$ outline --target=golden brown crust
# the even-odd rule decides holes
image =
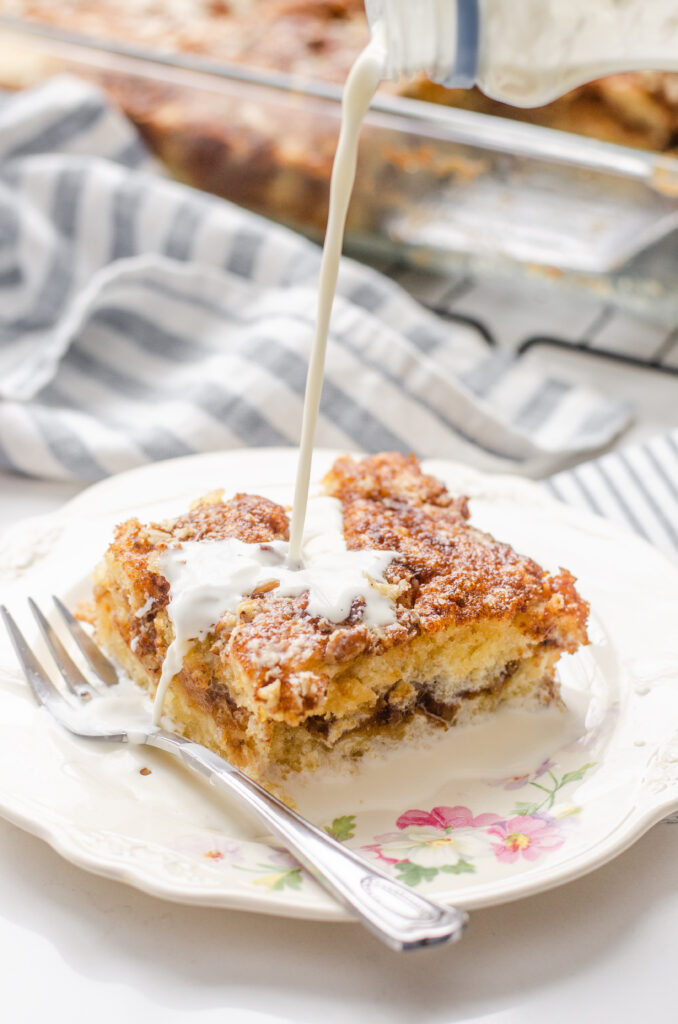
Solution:
[[[469,525],[467,499],[451,497],[441,482],[423,473],[416,458],[386,453],[357,461],[347,456],[339,459],[325,479],[325,492],[343,502],[345,538],[350,549],[369,547],[398,551],[398,557],[387,570],[387,589],[396,604],[396,622],[378,630],[363,624],[361,603],[356,600],[346,621],[338,624],[308,614],[308,596],[279,598],[275,590],[263,591],[243,601],[236,613],[228,613],[214,629],[209,653],[216,665],[228,663],[245,696],[261,717],[296,724],[324,711],[333,679],[358,659],[415,643],[418,636],[438,634],[459,626],[501,621],[515,624],[530,641],[558,651],[572,651],[586,641],[587,604],[577,595],[572,575],[563,569],[556,577],[544,572],[535,562]],[[147,666],[158,672],[171,632],[164,609],[169,597],[168,583],[153,568],[155,552],[184,540],[211,540],[233,537],[254,544],[287,537],[288,518],[284,508],[264,498],[241,494],[227,502],[212,494],[173,522],[144,527],[135,519],[120,526],[106,557],[105,590],[113,572],[124,572],[135,612],[118,626],[147,656]]]
[[[231,500],[223,501],[220,495],[211,495],[195,503],[187,514],[175,520],[170,531],[173,538],[180,540],[216,540],[234,537],[246,543],[263,543],[274,540],[287,540],[289,533],[289,521],[286,511],[278,504],[263,497],[237,493]]]
[[[379,501],[405,501],[413,505],[435,505],[445,508],[455,508],[458,516],[468,519],[468,509],[465,498],[452,498],[439,480],[422,472],[418,461],[414,455],[406,456],[396,453],[382,453],[358,461],[347,455],[337,459],[334,465],[323,481],[326,492],[344,502],[361,498]]]
[[[185,5],[168,4],[158,0],[63,0],[58,5],[51,0],[13,0],[11,13],[72,30],[99,40],[117,40],[155,50],[203,55],[227,63],[241,62],[261,67],[339,81],[343,80],[355,54],[362,48],[368,37],[363,0],[262,0],[246,3],[223,0],[192,0],[190,13]]]
[[[477,89],[447,89],[424,78],[419,78],[406,83],[401,91],[413,98],[547,127],[595,138],[616,144],[660,151],[675,149],[678,139],[678,74],[656,72],[632,72],[599,79],[578,87],[544,106],[533,108],[518,108],[489,98]]]
[[[577,595],[569,572],[551,578],[535,562],[469,525],[467,498],[453,500],[439,480],[423,474],[416,459],[392,453],[356,461],[348,457],[338,460],[324,481],[329,494],[342,498],[344,505],[344,527],[348,548],[369,547],[399,551],[401,564],[395,571],[402,574],[402,566],[410,575],[410,593],[414,592],[411,607],[419,629],[430,633],[450,625],[492,618],[513,618],[520,613],[530,612],[524,627],[544,636],[560,612],[577,617],[579,642],[585,633],[587,606]]]
[[[156,550],[162,550],[172,538],[158,524],[142,525],[138,519],[131,519],[116,527],[113,541],[106,554],[107,561],[126,574],[133,586],[134,591],[145,598],[140,602],[140,606],[147,602],[159,607],[166,605],[169,599],[169,583],[164,577],[152,570],[149,558]]]
[[[145,601],[152,601],[155,608],[164,607],[169,601],[169,583],[153,569],[151,555],[178,541],[216,540],[233,537],[247,543],[263,543],[277,539],[288,539],[289,522],[287,512],[277,504],[265,498],[248,495],[238,494],[226,502],[217,496],[210,495],[194,504],[189,512],[170,523],[151,523],[144,526],[135,518],[116,527],[113,541],[107,554],[107,559],[125,572],[134,585],[134,589],[145,596]]]

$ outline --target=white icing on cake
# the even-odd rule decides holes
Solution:
[[[333,497],[318,496],[309,500],[302,549],[301,568],[290,568],[288,542],[246,543],[236,539],[187,541],[163,551],[157,558],[157,570],[170,582],[170,599],[167,612],[174,629],[174,639],[166,654],[155,698],[154,721],[158,724],[165,694],[172,679],[180,670],[191,642],[205,637],[227,612],[235,612],[242,601],[269,584],[277,597],[296,597],[308,591],[308,613],[336,623],[346,620],[356,599],[362,604],[361,622],[371,627],[382,627],[396,620],[395,602],[377,587],[385,582],[384,571],[397,555],[395,551],[368,549],[348,550],[343,531],[342,503]]]

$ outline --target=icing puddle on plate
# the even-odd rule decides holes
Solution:
[[[616,701],[594,650],[588,649],[573,656],[564,656],[558,674],[566,709],[551,707],[532,712],[504,706],[470,724],[452,728],[419,744],[393,748],[386,753],[369,752],[352,771],[334,772],[321,769],[312,776],[287,778],[284,789],[301,813],[317,823],[323,823],[330,814],[374,815],[382,810],[392,814],[408,806],[431,806],[441,803],[457,803],[481,786],[530,777],[546,762],[555,763],[592,760],[604,743],[613,718]]]
[[[400,819],[408,810],[462,806],[481,816],[488,806],[504,805],[519,788],[540,813],[570,810],[577,777],[563,785],[562,778],[598,761],[613,723],[616,700],[604,662],[606,651],[604,643],[562,658],[559,674],[565,707],[528,711],[504,707],[470,724],[456,727],[417,743],[369,753],[351,768],[323,769],[306,776],[289,775],[281,791],[301,813],[320,826],[332,828],[334,822],[348,822],[339,838],[352,839],[363,822],[369,839]],[[81,789],[81,809],[93,828],[110,828],[110,811],[118,804],[127,804],[125,832],[173,845],[178,833],[197,830],[243,840],[258,840],[277,845],[242,808],[161,753],[146,748],[79,740],[64,732],[46,717],[44,723],[70,785]],[[143,730],[150,725],[152,703],[148,696],[128,679],[84,707],[84,717],[103,725]],[[108,794],[87,807],[92,792]],[[152,777],[140,777],[140,769],[150,767]]]

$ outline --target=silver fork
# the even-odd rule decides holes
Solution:
[[[159,748],[175,756],[190,768],[247,805],[285,845],[321,885],[392,949],[405,950],[459,940],[466,926],[469,916],[459,909],[444,907],[413,891],[367,864],[362,858],[313,825],[212,751],[179,735],[152,726],[150,719],[144,731],[100,731],[81,718],[82,703],[97,699],[101,683],[112,687],[118,680],[116,670],[65,606],[54,596],[54,602],[71,636],[99,683],[99,688],[88,680],[68,654],[55,630],[33,600],[29,599],[30,607],[49,650],[69,692],[68,698],[59,690],[39,662],[7,609],[0,605],[0,611],[28,683],[35,697],[65,729],[80,737],[122,743],[130,742]]]

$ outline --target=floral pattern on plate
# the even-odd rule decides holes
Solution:
[[[532,787],[538,792],[534,801],[518,801],[508,813],[484,812],[476,815],[466,806],[438,806],[429,811],[411,809],[397,817],[395,831],[376,836],[374,841],[360,847],[389,867],[400,880],[412,886],[431,881],[441,874],[476,874],[478,862],[489,856],[504,864],[512,865],[522,861],[532,862],[559,849],[566,841],[567,824],[580,810],[575,804],[563,803],[553,812],[557,796],[566,787],[584,778],[594,763],[588,763],[558,776],[553,772],[554,762],[546,761],[533,773],[489,783],[508,789]]]
[[[468,806],[436,806],[429,810],[409,809],[396,818],[395,830],[375,836],[372,842],[361,844],[358,848],[410,886],[433,881],[438,875],[474,875],[487,858],[506,865],[535,861],[561,848],[566,841],[568,824],[581,810],[572,802],[555,805],[557,796],[565,788],[582,779],[594,765],[590,762],[556,776],[556,763],[548,759],[532,773],[487,783],[508,790],[533,788],[537,799],[533,801],[516,801],[508,812],[486,811],[475,815]],[[177,841],[176,848],[190,857],[206,861],[213,867],[247,873],[251,885],[273,892],[300,888],[307,879],[306,874],[289,854],[272,846],[230,840],[219,837],[187,836]],[[356,815],[337,816],[324,830],[339,842],[347,842],[356,836]]]
[[[232,869],[249,874],[251,884],[271,892],[277,892],[287,889],[299,889],[304,881],[305,872],[288,852],[270,846],[266,847],[262,844],[228,839],[219,836],[189,835],[177,839],[174,845],[176,850],[186,855],[192,860],[198,860],[218,870],[225,871]]]

